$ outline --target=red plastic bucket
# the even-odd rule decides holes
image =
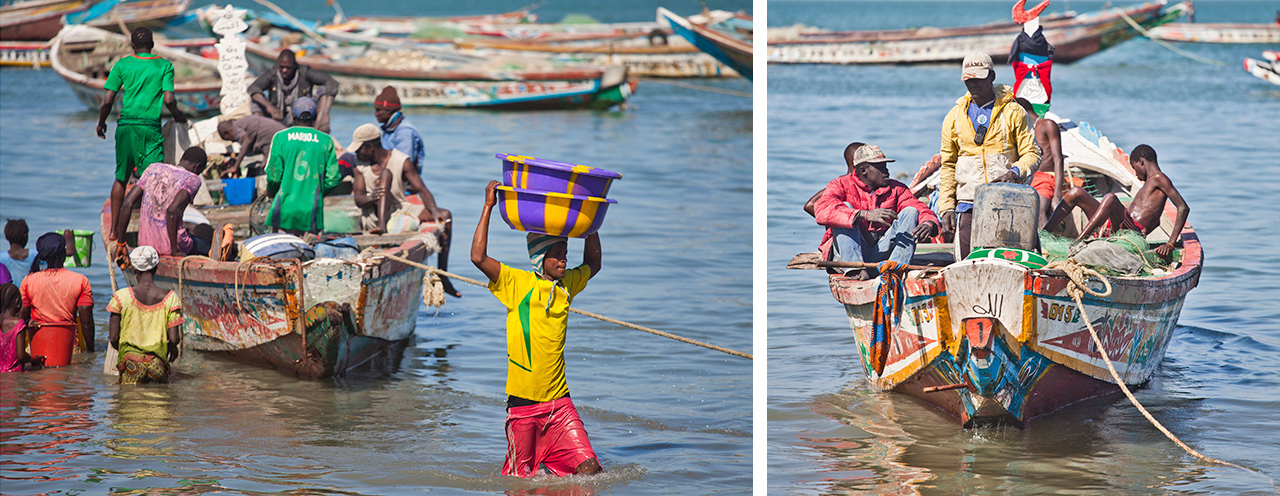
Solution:
[[[52,367],[69,365],[75,338],[74,332],[70,327],[54,326],[45,326],[36,331],[32,338],[30,347],[32,356],[46,356],[45,366]]]

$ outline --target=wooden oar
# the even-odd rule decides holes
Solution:
[[[858,262],[850,261],[829,261],[821,260],[820,254],[815,252],[797,254],[787,265],[787,269],[800,270],[816,270],[828,268],[875,268],[879,266],[879,263]],[[939,267],[914,265],[907,265],[908,270],[939,270]]]

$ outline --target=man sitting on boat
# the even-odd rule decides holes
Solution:
[[[1020,182],[1022,177],[1031,173],[1039,158],[1023,107],[1014,103],[1013,89],[1007,85],[994,85],[995,76],[990,56],[980,51],[967,56],[962,63],[962,79],[968,91],[946,115],[941,130],[941,160],[938,208],[941,212],[942,231],[956,231],[957,260],[969,254],[973,204],[976,186],[983,183],[1002,182]]]
[[[827,227],[821,246],[824,258],[845,261],[874,263],[889,260],[907,265],[914,254],[917,242],[924,242],[937,231],[938,217],[925,204],[919,201],[903,183],[889,178],[887,162],[891,162],[878,146],[868,144],[858,147],[854,143],[846,147],[845,156],[848,173],[831,181],[815,204],[817,223]],[[862,281],[878,274],[873,268],[855,268],[848,272],[849,276]]]
[[[295,125],[275,134],[270,147],[266,170],[268,196],[274,196],[266,220],[266,226],[301,237],[321,232],[324,226],[323,196],[339,184],[341,180],[335,151],[337,147],[333,138],[327,134],[311,127],[315,123],[317,104],[312,98],[302,97],[293,103],[292,110]]]
[[[297,63],[295,53],[291,50],[285,49],[278,55],[277,62],[269,71],[261,75],[249,86],[248,91],[253,103],[252,113],[256,115],[265,115],[288,126],[293,125],[293,105],[298,99],[306,97],[317,100],[318,106],[314,127],[324,132],[329,132],[329,111],[333,101],[339,90],[339,82],[331,76]],[[322,90],[316,91],[314,86],[321,86]]]
[[[185,256],[190,254],[207,256],[211,247],[211,239],[192,236],[183,220],[185,212],[202,183],[200,176],[207,164],[207,156],[200,147],[190,147],[183,154],[177,166],[163,163],[152,164],[126,195],[115,229],[123,234],[126,230],[135,205],[141,205],[138,227],[138,246],[151,246],[161,255]],[[126,244],[121,238],[118,242],[115,257],[118,261],[130,253]]]
[[[110,196],[112,217],[110,226],[116,226],[115,212],[119,212],[129,178],[141,176],[150,164],[164,161],[160,120],[162,113],[161,105],[166,106],[177,123],[187,123],[186,115],[178,108],[174,94],[174,69],[170,62],[149,52],[154,48],[152,32],[144,27],[134,28],[131,34],[131,43],[134,54],[124,58],[114,64],[104,85],[105,93],[96,130],[98,136],[105,140],[107,127],[106,120],[112,111],[118,92],[123,92],[121,99],[122,104],[115,134],[116,168],[115,179]],[[106,238],[113,241],[117,238],[116,233],[108,232]]]
[[[425,163],[426,158],[425,145],[420,134],[413,125],[406,120],[404,114],[400,111],[401,103],[395,88],[387,85],[376,98],[374,103],[375,117],[380,124],[382,148],[398,150],[408,156],[413,166],[414,171],[420,174]]]
[[[1165,207],[1166,200],[1172,200],[1177,210],[1177,215],[1168,241],[1155,249],[1156,253],[1163,258],[1169,258],[1175,247],[1173,243],[1179,239],[1190,209],[1171,181],[1158,166],[1156,153],[1150,145],[1142,144],[1134,148],[1130,155],[1129,162],[1138,180],[1143,182],[1128,208],[1112,193],[1108,193],[1100,201],[1095,199],[1082,187],[1073,187],[1064,194],[1062,203],[1054,211],[1045,228],[1056,226],[1076,207],[1080,207],[1090,219],[1075,241],[1080,242],[1105,225],[1107,231],[1126,229],[1136,230],[1146,235],[1158,227]]]
[[[807,200],[803,207],[803,210],[812,217],[816,218],[816,204],[825,191],[825,185],[824,188],[817,191]],[[846,147],[845,153],[846,157],[851,156],[852,153],[856,152],[856,149],[864,145],[864,143],[858,142],[853,142]]]
[[[489,279],[488,289],[506,306],[507,371],[506,392],[508,396],[506,428],[508,447],[502,471],[505,476],[532,477],[539,474],[542,468],[557,476],[598,473],[601,467],[588,439],[587,433],[570,397],[565,376],[564,350],[566,340],[568,308],[572,300],[601,269],[601,246],[597,232],[585,238],[583,264],[567,270],[567,238],[535,233],[529,233],[526,240],[534,272],[513,268],[486,255],[490,215],[496,203],[497,181],[490,181],[486,188],[482,215],[476,228],[471,249],[471,260]]]
[[[258,115],[250,115],[234,121],[227,120],[218,123],[217,131],[223,140],[239,143],[239,151],[232,165],[221,173],[222,178],[254,177],[261,175],[265,168],[265,158],[269,153],[270,145],[275,133],[285,129],[284,125],[275,120]],[[262,161],[257,163],[242,174],[242,165],[246,157],[262,155]]]
[[[1040,157],[1039,163],[1030,184],[1042,196],[1039,225],[1044,226],[1056,205],[1061,201],[1066,183],[1070,181],[1073,186],[1083,186],[1083,180],[1079,178],[1066,178],[1064,168],[1065,160],[1061,147],[1061,134],[1058,122],[1039,115],[1031,102],[1024,98],[1014,99],[1026,111],[1029,129],[1032,129],[1035,145]]]
[[[361,218],[362,228],[375,233],[387,233],[389,220],[398,213],[409,216],[419,222],[442,222],[443,228],[438,264],[441,270],[447,270],[447,261],[451,239],[451,211],[438,207],[431,193],[412,166],[412,159],[397,149],[387,150],[384,146],[383,136],[374,124],[362,124],[353,133],[353,140],[347,151],[356,154],[357,162],[352,176],[354,201],[362,211]],[[411,186],[421,201],[421,205],[406,202],[406,185]],[[459,298],[462,294],[454,288],[448,278],[442,278],[444,292]]]

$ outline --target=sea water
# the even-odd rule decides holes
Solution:
[[[171,384],[120,387],[102,373],[110,282],[101,245],[92,268],[78,269],[93,283],[99,352],[79,357],[76,365],[27,373],[0,374],[0,494],[267,494],[741,494],[750,490],[752,477],[751,361],[574,315],[569,320],[566,360],[568,385],[605,472],[598,476],[523,480],[503,476],[506,361],[503,306],[483,288],[455,281],[464,296],[439,309],[420,307],[413,343],[377,368],[341,379],[311,381],[190,350],[175,365]],[[423,177],[439,205],[452,211],[455,221],[449,270],[474,279],[485,278],[469,261],[469,249],[488,180],[501,178],[497,153],[515,153],[606,168],[624,174],[609,193],[615,200],[602,229],[603,269],[573,303],[583,309],[749,353],[753,351],[751,309],[752,102],[746,98],[643,82],[625,110],[598,111],[508,112],[405,109],[406,116],[422,134],[428,150]],[[95,137],[96,109],[87,109],[52,70],[0,69],[0,218],[25,218],[31,226],[30,249],[41,232],[65,228],[98,229],[98,213],[110,189],[114,167],[113,141]],[[341,2],[348,15],[456,15],[509,11],[527,2],[497,1],[430,4],[403,2]],[[592,2],[554,2],[535,11],[553,23],[569,13],[585,13],[603,21],[648,21],[661,1],[603,5]],[[514,267],[529,268],[523,233],[511,230],[493,213],[488,254]],[[345,145],[358,125],[375,121],[371,107],[335,107],[331,133]],[[320,2],[293,0],[276,2],[299,17],[323,18],[333,13]],[[745,80],[694,81],[734,92],[751,91]],[[582,241],[570,241],[570,263],[580,261]],[[750,9],[750,3],[726,2],[717,8]],[[665,6],[694,14],[698,5]]]

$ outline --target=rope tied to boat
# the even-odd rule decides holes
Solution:
[[[569,306],[568,311],[606,322],[664,337],[678,341],[749,359],[754,359],[751,354],[722,347],[639,325],[634,324],[575,308]],[[429,275],[435,275],[458,280],[478,286],[487,287],[486,283],[460,275],[455,274],[392,254],[384,252],[377,254],[427,271]],[[443,289],[441,289],[441,298],[443,298]]]
[[[1187,445],[1155,419],[1136,398],[1119,375],[1088,315],[1082,302],[1082,298],[1085,293],[1098,297],[1107,297],[1113,292],[1109,279],[1072,258],[1065,260],[1051,263],[1044,268],[1062,270],[1070,280],[1071,284],[1067,286],[1067,292],[1074,300],[1081,315],[1081,319],[1085,322],[1094,345],[1098,350],[1113,379],[1128,399],[1142,414],[1147,420],[1168,438],[1191,455],[1206,462],[1229,466],[1252,472],[1257,472],[1239,465],[1205,456]],[[1092,277],[1102,282],[1106,288],[1103,292],[1094,291],[1086,285],[1087,277]]]
[[[1187,58],[1209,65],[1220,66],[1226,66],[1227,64],[1219,61],[1202,57],[1178,48],[1161,39],[1151,37],[1149,30],[1144,28],[1123,11],[1123,9],[1116,10],[1122,18],[1132,27],[1144,36],[1159,45]]]

